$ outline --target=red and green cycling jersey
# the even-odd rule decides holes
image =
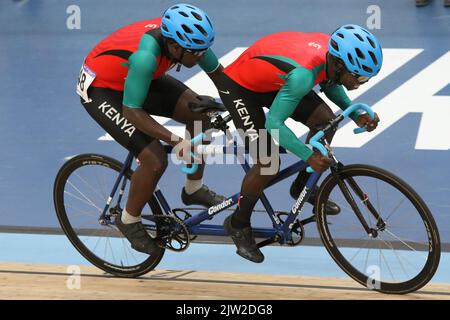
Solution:
[[[128,107],[135,108],[141,108],[147,96],[152,81],[164,75],[175,65],[168,57],[167,49],[164,43],[160,30],[161,18],[156,18],[131,24],[118,30],[103,40],[90,52],[85,61],[86,66],[97,75],[91,85],[95,87],[108,88],[124,92],[123,104]],[[212,51],[210,48],[198,64],[205,72],[211,72],[220,64]]]
[[[312,155],[312,151],[296,137],[294,133],[285,125],[285,121],[294,112],[302,98],[312,90],[315,85],[319,84],[327,97],[344,110],[351,105],[351,101],[348,97],[343,87],[328,81],[326,63],[328,48],[329,35],[321,33],[283,32],[268,35],[257,41],[241,54],[239,58],[223,71],[235,82],[249,90],[256,92],[278,92],[266,117],[265,125],[269,132],[275,129],[279,130],[279,144],[306,161]],[[353,120],[359,114],[353,114]]]

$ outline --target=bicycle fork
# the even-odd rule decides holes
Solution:
[[[336,180],[338,185],[346,200],[349,204],[360,222],[367,233],[369,237],[374,238],[378,237],[378,231],[383,231],[386,225],[385,223],[375,208],[370,201],[369,197],[359,186],[352,177],[348,177],[342,178],[340,172],[343,167],[343,163],[337,162],[336,165],[331,168],[332,174]],[[355,193],[364,205],[369,211],[377,221],[377,229],[370,228],[367,222],[357,204],[349,189],[345,183],[344,179],[347,181],[351,188]]]

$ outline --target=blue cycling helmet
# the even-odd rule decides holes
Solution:
[[[161,23],[161,32],[164,37],[173,39],[175,41],[182,47],[186,49],[201,50],[208,49],[213,44],[215,33],[211,21],[204,11],[194,6],[187,4],[177,4],[170,7],[164,12]]]
[[[378,74],[381,68],[383,59],[382,49],[378,41],[369,31],[357,25],[350,24],[342,26],[332,33],[328,47],[329,53],[335,57],[341,59],[344,63],[348,71],[363,76],[372,77]]]

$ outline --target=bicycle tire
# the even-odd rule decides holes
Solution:
[[[147,273],[155,268],[159,263],[164,255],[165,249],[161,248],[141,263],[133,266],[122,266],[113,264],[100,258],[85,246],[76,233],[69,220],[64,203],[64,189],[67,180],[72,173],[79,168],[88,165],[99,165],[104,166],[116,171],[119,174],[124,165],[120,162],[110,157],[97,154],[81,154],[67,161],[60,169],[55,179],[53,192],[54,204],[58,220],[62,229],[72,244],[83,257],[97,267],[110,274],[121,277],[132,278],[140,276]],[[162,211],[155,197],[153,195],[148,204],[152,213],[160,214]],[[130,179],[133,172],[130,168],[125,174],[126,179]]]
[[[429,248],[428,253],[428,257],[422,270],[413,278],[407,281],[395,283],[381,282],[379,288],[372,289],[383,293],[396,294],[406,294],[417,290],[421,288],[429,282],[435,273],[439,265],[441,248],[439,233],[434,219],[429,209],[421,198],[408,184],[398,177],[391,173],[383,169],[368,165],[356,164],[342,167],[339,171],[339,175],[341,179],[359,176],[369,177],[382,180],[398,190],[406,197],[417,210],[423,222],[427,232]],[[335,240],[330,232],[328,221],[331,218],[325,214],[325,205],[332,191],[337,185],[337,179],[331,174],[324,179],[319,189],[315,208],[319,208],[317,216],[317,225],[320,236],[323,243],[328,252],[341,269],[352,278],[364,286],[367,286],[369,277],[352,266],[343,255],[336,244]]]

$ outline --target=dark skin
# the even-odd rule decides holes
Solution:
[[[356,77],[355,77],[349,72],[346,69],[343,65],[338,62],[337,63],[331,59],[329,55],[327,55],[327,67],[328,65],[327,73],[330,79],[338,83],[340,83],[348,90],[353,90],[358,89],[361,84]],[[318,152],[315,152],[307,161],[310,166],[317,172],[323,172],[329,168],[332,163],[332,160]],[[362,114],[357,118],[356,123],[359,127],[365,127],[368,132],[375,130],[380,120],[376,112],[373,120],[368,114]],[[338,71],[339,77],[337,80],[335,77],[336,71]]]
[[[160,141],[162,141],[178,149],[177,158],[188,161],[191,160],[190,156],[191,144],[189,139],[184,139],[174,134],[158,123],[155,119],[142,109],[123,106],[123,115],[129,121],[139,130],[155,139],[152,143],[142,150],[138,157],[140,165],[132,176],[129,195],[126,207],[128,214],[135,216],[140,216],[142,210],[156,187],[157,183],[167,166],[167,156]],[[180,97],[176,104],[173,119],[186,125],[186,129],[192,138],[194,135],[194,121],[202,121],[202,128],[207,128],[209,121],[208,117],[204,115],[193,113],[188,107],[189,103],[197,100],[197,96],[193,91],[188,89]],[[175,42],[166,40],[170,60],[175,62],[179,61],[183,66],[190,68],[198,64],[202,56],[195,55],[186,51]],[[203,178],[204,163],[200,163],[195,173],[187,176],[192,180],[199,180]]]

